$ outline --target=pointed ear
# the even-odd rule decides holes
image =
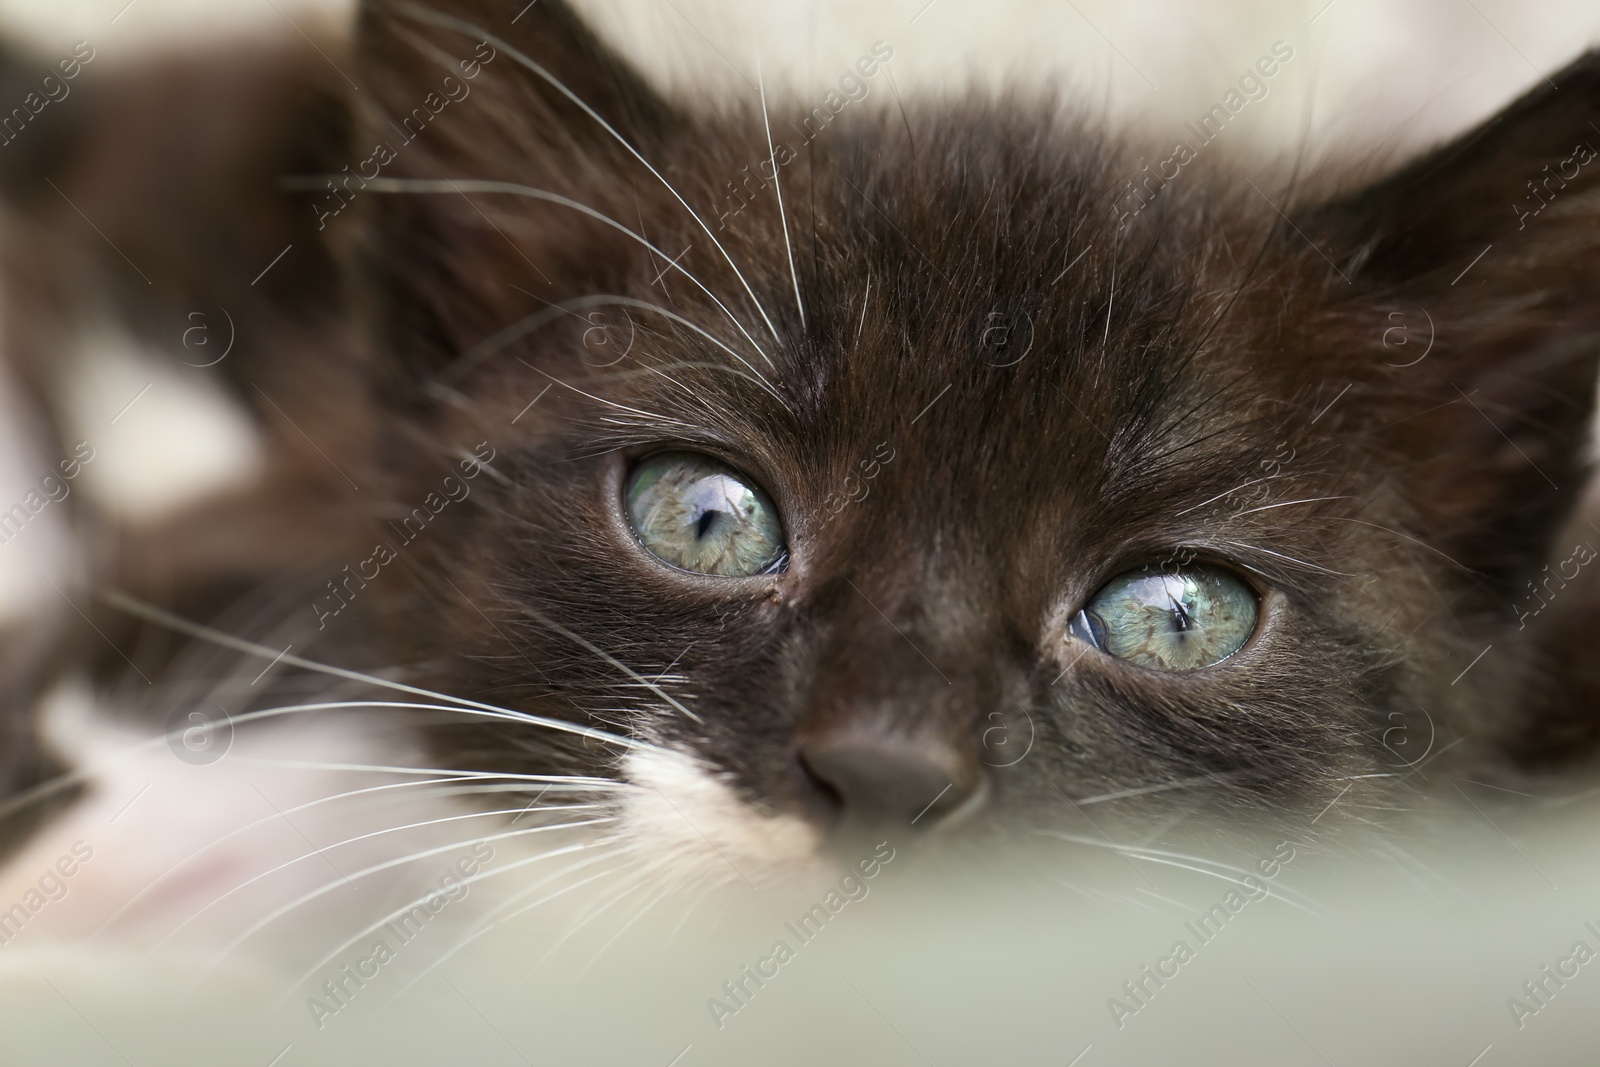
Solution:
[[[513,285],[552,303],[581,292],[615,291],[613,279],[636,249],[623,234],[554,197],[575,201],[611,218],[633,214],[635,176],[650,177],[628,146],[646,156],[679,124],[672,108],[559,1],[449,0],[432,4],[397,0],[366,0],[356,28],[358,145],[370,146],[352,182],[341,173],[324,204],[330,209],[360,200],[357,272],[384,356],[417,375],[433,372],[484,337],[527,314],[531,303]],[[550,194],[542,199],[487,185],[500,182]]]
[[[1600,53],[1589,53],[1476,129],[1380,182],[1312,213],[1302,227],[1348,282],[1332,279],[1329,294],[1342,321],[1326,338],[1342,348],[1329,361],[1347,368],[1360,387],[1339,417],[1381,448],[1373,463],[1385,463],[1414,509],[1410,524],[1421,538],[1477,573],[1501,610],[1543,562],[1548,543],[1583,492],[1600,348],[1600,82]]]

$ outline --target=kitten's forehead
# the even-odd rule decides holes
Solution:
[[[1088,139],[1028,137],[974,123],[945,154],[896,150],[887,125],[837,134],[846,144],[782,173],[788,200],[805,204],[810,230],[792,216],[786,233],[771,187],[707,239],[682,203],[656,195],[650,227],[664,245],[689,250],[678,268],[641,253],[635,261],[650,268],[640,295],[684,311],[728,344],[724,350],[695,341],[708,357],[726,362],[743,356],[771,377],[797,415],[810,416],[809,434],[888,418],[909,425],[937,395],[928,426],[938,437],[939,411],[968,406],[1011,413],[1048,434],[1059,411],[1094,404],[1107,421],[1149,405],[1146,387],[1170,396],[1175,385],[1200,378],[1216,358],[1191,361],[1237,296],[1246,271],[1233,262],[1226,229],[1238,236],[1253,220],[1229,219],[1225,228],[1194,210],[1153,232],[1125,233],[1105,202],[1115,165]],[[941,115],[944,137],[955,123]]]
[[[1068,176],[1069,160],[1050,161],[1064,173],[1044,175],[1037,159],[983,174],[921,174],[900,195],[871,197],[875,176],[820,170],[793,176],[791,195],[815,201],[817,233],[790,232],[807,264],[797,283],[783,255],[785,238],[775,211],[752,205],[725,247],[778,331],[770,337],[730,267],[708,246],[696,261],[707,277],[723,279],[726,311],[679,280],[674,305],[699,305],[698,321],[720,334],[775,386],[768,396],[729,376],[697,379],[695,391],[658,387],[662,400],[721,439],[751,451],[763,468],[800,469],[837,478],[839,467],[866,458],[877,443],[918,458],[931,502],[939,482],[958,474],[1001,495],[1032,497],[1066,485],[1102,496],[1135,479],[1158,490],[1165,472],[1212,451],[1196,438],[1250,418],[1245,392],[1262,392],[1247,358],[1255,344],[1226,314],[1246,279],[1215,234],[1163,231],[1137,238],[1123,233],[1092,190],[1102,174]],[[1144,461],[1187,441],[1187,454],[1155,471]],[[687,337],[696,354],[732,364],[733,355]],[[749,342],[729,325],[730,311],[748,322]],[[699,385],[724,403],[702,404]],[[878,159],[884,177],[899,161]]]

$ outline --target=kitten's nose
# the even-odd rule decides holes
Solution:
[[[799,759],[809,776],[839,809],[843,828],[924,831],[955,820],[980,806],[987,784],[978,767],[949,747],[932,740],[909,738],[856,737],[847,735],[801,742]]]

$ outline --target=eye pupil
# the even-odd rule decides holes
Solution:
[[[1169,595],[1169,600],[1172,620],[1174,629],[1180,637],[1185,636],[1194,629],[1196,624],[1183,601]]]

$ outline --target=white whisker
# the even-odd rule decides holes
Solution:
[[[690,330],[722,350],[750,371],[758,385],[784,405],[783,399],[770,382],[738,352],[692,321],[668,309],[649,302],[619,295],[596,295],[569,300],[532,314],[508,326],[468,349],[450,366],[451,373],[460,373],[509,344],[519,340],[547,322],[555,320],[558,312],[576,313],[572,309],[596,306],[620,306],[653,312]]]
[[[499,810],[470,812],[376,830],[325,845],[259,872],[190,913],[158,942],[156,947],[163,945],[191,923],[217,905],[261,880],[306,860],[325,855],[333,849],[393,833],[429,826],[461,821],[469,819],[518,814],[523,807]],[[561,809],[572,811],[596,808],[600,805],[571,805]]]
[[[256,827],[275,822],[287,816],[342,799],[398,789],[414,788],[469,779],[500,779],[508,776],[496,774],[471,774],[379,785],[360,788],[306,802],[255,820],[214,839],[173,864],[108,916],[90,937],[98,936],[118,918],[172,874],[215,847]],[[524,789],[523,784],[512,782],[507,787],[514,789]]]
[[[572,823],[553,824],[508,831],[435,847],[370,866],[304,894],[289,903],[278,908],[257,921],[223,947],[201,974],[201,980],[218,966],[245,942],[278,919],[344,885],[351,884],[357,879],[430,857],[458,850],[470,843],[485,843],[554,830],[566,830],[615,821],[615,817],[604,817]]]
[[[1240,879],[1221,872],[1230,871],[1242,876],[1252,873],[1247,869],[1198,856],[1133,845],[1117,845],[1105,840],[1049,830],[1035,830],[1038,835],[1057,838],[1071,843],[1109,849],[1127,858],[1184,869],[1246,888],[1251,888]],[[1272,886],[1269,893],[1282,899],[1288,904],[1310,915],[1321,917],[1317,913],[1295,901],[1293,897],[1302,895],[1286,893],[1281,886]],[[1218,869],[1214,870],[1196,864],[1205,864]]]
[[[282,706],[229,716],[228,722],[235,727],[259,720],[323,710],[377,708],[441,711],[472,717],[484,717],[539,726],[636,749],[657,750],[659,746],[601,730],[484,705],[469,707],[377,701],[331,701],[312,704]],[[0,819],[63,790],[92,780],[106,769],[177,740],[186,727],[177,726],[172,731],[133,743],[106,757],[88,761],[28,791],[16,795],[0,803]],[[576,782],[572,776],[525,775],[446,768],[425,768],[356,764],[321,764],[310,762],[276,761],[234,756],[234,762],[253,762],[260,766],[297,767],[301,769],[360,771],[379,773],[436,775],[467,778],[483,776],[538,782],[550,780]],[[364,676],[359,676],[379,686],[386,685],[450,699],[458,699]],[[593,778],[594,788],[627,788],[626,784],[605,778]],[[262,645],[254,654],[266,656],[271,650]]]
[[[770,366],[775,367],[773,361],[720,299],[691,272],[636,232],[589,206],[558,194],[517,183],[477,179],[431,180],[423,179],[376,178],[368,181],[366,187],[378,193],[405,194],[432,194],[455,193],[463,190],[512,195],[544,201],[575,210],[619,231],[668,262],[671,268],[682,274],[716,304]]]
[[[1238,776],[1234,773],[1217,772],[1152,786],[1132,788],[1071,801],[1076,805],[1082,806],[1159,793],[1197,785],[1210,784]]]
[[[858,324],[858,331],[855,340],[858,344],[862,333],[864,329],[864,325],[869,303],[872,278],[869,271],[865,292],[863,299],[863,305],[860,320]]]
[[[760,51],[758,46],[756,53],[756,61],[763,121],[769,148],[769,160],[772,170],[781,226],[783,233],[802,331],[806,328],[805,313],[784,206],[779,169],[776,159],[767,107]]]
[[[285,999],[353,945],[426,901],[428,894],[423,894],[376,920],[342,942],[321,958],[291,983],[278,1003]],[[489,878],[511,873],[544,860],[596,848],[604,842],[586,841],[558,847],[531,857],[525,857],[508,864],[480,871],[460,880],[460,886],[470,886]],[[581,867],[618,854],[614,851],[560,869],[537,883],[541,885]],[[482,934],[474,934],[443,955],[414,979],[406,988],[471,941]],[[493,928],[495,924],[490,924],[483,932]]]
[[[704,723],[703,719],[671,696],[663,689],[586,639],[555,622],[529,606],[524,605],[521,610],[533,616],[544,625],[603,659],[655,694],[696,723]],[[656,748],[660,746],[644,745],[649,748]]]
[[[618,737],[591,727],[583,727],[574,723],[536,716],[394,681],[285,654],[281,650],[254,643],[193,622],[111,589],[102,598],[113,606],[145,619],[224,647],[283,662],[332,676],[437,699],[499,717],[546,727],[558,731],[605,741],[627,747],[656,747],[631,739]],[[252,713],[234,718],[236,724],[264,713]]]
[[[1331,496],[1316,498],[1307,498],[1282,502],[1255,507],[1238,512],[1240,516],[1247,515],[1274,509],[1302,504],[1336,500],[1355,499],[1355,497],[1345,495],[1341,496]]]
[[[645,883],[637,880],[634,884],[615,893],[609,901],[591,907],[588,913],[562,934],[524,976],[512,985],[512,990],[519,989],[525,983],[564,945],[590,923],[629,896],[645,887]]]
[[[1338,571],[1265,548],[1236,541],[1224,541],[1220,543],[1243,549],[1248,552],[1257,552],[1290,562],[1311,571],[1338,578],[1353,579],[1361,576]]]
[[[1343,521],[1363,525],[1385,532],[1414,544],[1436,554],[1464,572],[1471,573],[1471,569],[1437,548],[1412,536],[1382,525],[1344,516],[1328,516],[1334,521]]]
[[[639,151],[596,111],[541,65],[505,40],[466,20],[458,19],[413,3],[403,3],[402,7],[418,20],[453,29],[489,42],[494,47],[502,49],[518,63],[541,77],[597,123],[654,176],[698,225],[722,255],[740,282],[775,341],[782,342],[775,328],[756,295],[733,259],[711,229],[682,196]]]
[[[643,418],[667,425],[688,426],[684,422],[602,398],[558,378],[518,357],[513,357],[524,366],[546,377],[553,383],[603,405],[633,414]]]
[[[512,914],[480,926],[423,969],[384,1006],[384,1010],[400,999],[411,988],[433,971],[479,938],[493,931],[506,922],[562,896],[622,869],[620,865],[608,868],[563,888],[524,907]],[[632,847],[622,846],[569,865],[524,888],[509,900],[497,905],[489,914],[500,911],[554,880],[564,877],[595,863],[611,859],[630,851]],[[591,847],[613,843],[609,838],[591,843]],[[360,935],[346,944],[359,940]]]
[[[582,978],[599,960],[606,950],[624,935],[627,931],[644,918],[653,907],[672,896],[677,887],[668,885],[645,903],[633,917],[619,927],[614,934],[599,947],[589,962],[575,972],[575,978]]]
[[[1196,504],[1174,513],[1174,517],[1180,517],[1198,509],[1225,498],[1242,489],[1269,480],[1265,477],[1256,477],[1247,480],[1239,485]]]
[[[282,769],[405,775],[437,775],[458,780],[476,780],[485,776],[538,784],[551,783],[545,787],[557,791],[603,791],[639,788],[629,783],[602,777],[583,778],[572,776],[486,771],[479,769],[460,769],[353,763],[338,763],[235,756],[230,760],[237,764]]]

